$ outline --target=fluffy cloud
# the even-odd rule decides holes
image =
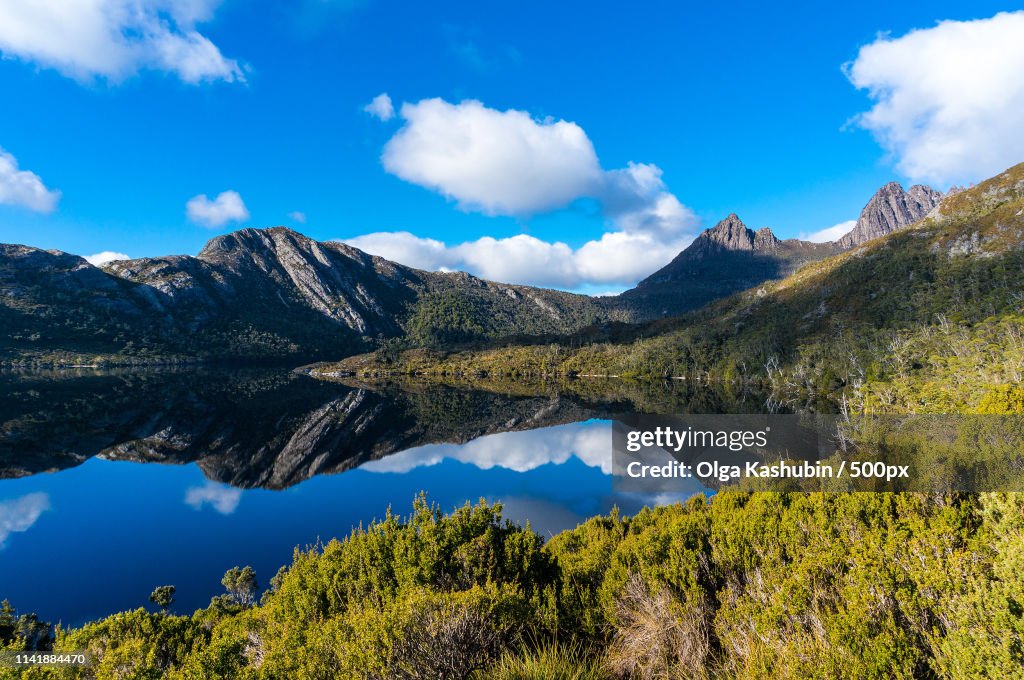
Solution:
[[[288,213],[288,217],[297,222],[304,225],[307,221],[307,217],[305,213],[300,211],[295,211]]]
[[[483,237],[475,240],[452,245],[433,239],[418,237],[408,232],[379,232],[343,240],[344,242],[372,254],[421,269],[446,271],[463,270],[488,279],[504,282],[571,289],[593,284],[628,286],[663,266],[692,241],[690,235],[663,241],[648,233],[609,232],[574,249],[562,242],[550,242],[522,234],[506,238]]]
[[[663,237],[673,237],[697,225],[698,220],[692,210],[681,204],[675,196],[667,191],[662,176],[662,169],[652,164],[631,163],[626,168],[607,172],[603,174],[601,190],[597,194],[603,205],[605,211],[616,226],[628,233],[648,233]]]
[[[27,531],[36,522],[43,512],[51,508],[48,494],[37,492],[7,501],[0,502],[0,548],[3,548],[7,539],[11,533]]]
[[[856,87],[867,90],[875,105],[856,119],[859,125],[871,131],[895,159],[899,170],[914,180],[942,183],[964,182],[986,178],[1024,159],[1024,136],[1019,128],[1024,104],[1024,10],[975,21],[944,21],[929,29],[916,30],[896,39],[885,35],[860,50],[856,59],[845,67],[847,76]]]
[[[34,211],[48,213],[54,210],[61,195],[59,191],[51,190],[46,187],[40,177],[34,173],[26,170],[21,170],[15,157],[0,147],[0,204],[4,204],[24,207]]]
[[[238,489],[208,481],[203,486],[191,487],[186,490],[185,503],[197,510],[202,509],[205,505],[209,505],[217,512],[223,515],[229,515],[235,512],[240,502],[242,492]]]
[[[218,228],[230,222],[242,221],[249,218],[249,213],[240,195],[235,191],[230,190],[220,193],[213,201],[205,194],[200,194],[190,199],[186,205],[186,214],[189,219],[196,223],[209,228]]]
[[[610,474],[612,469],[610,426],[609,422],[596,422],[590,421],[525,431],[499,433],[475,439],[465,444],[432,444],[414,448],[362,465],[361,469],[373,472],[407,472],[415,468],[434,465],[445,459],[457,460],[484,469],[499,467],[519,472],[525,472],[547,464],[563,464],[573,455],[589,466],[601,469],[606,474]]]
[[[856,226],[857,220],[848,220],[835,225],[810,234],[800,234],[799,238],[803,240],[815,243],[823,243],[835,241],[850,232]]]
[[[456,202],[460,208],[495,215],[523,217],[565,209],[582,198],[599,203],[611,231],[574,249],[565,243],[545,241],[525,234],[499,239],[488,237],[453,245],[403,232],[374,233],[345,240],[350,244],[380,256],[424,269],[461,269],[499,281],[571,288],[593,284],[629,285],[667,263],[690,241],[698,221],[695,214],[666,189],[661,169],[652,164],[630,163],[624,168],[607,171],[600,166],[595,149],[583,129],[575,123],[551,119],[538,120],[518,110],[497,111],[473,100],[452,104],[436,98],[400,107],[404,125],[386,144],[381,159],[386,170],[405,180],[434,190]]]
[[[399,232],[378,232],[341,240],[346,243],[372,254],[397,262],[421,269],[446,271],[458,268],[458,257],[455,250],[439,240],[419,237],[407,231]]]
[[[110,251],[102,251],[102,252],[87,256],[83,258],[94,266],[100,266],[106,263],[119,260],[127,260],[132,259],[127,254]]]
[[[405,180],[432,189],[457,202],[461,208],[496,215],[526,216],[562,209],[581,198],[596,199],[614,225],[625,231],[676,234],[695,225],[695,215],[666,190],[661,169],[652,164],[630,163],[626,168],[609,171],[602,170],[595,149],[583,129],[575,123],[552,119],[536,120],[525,111],[491,109],[472,99],[455,105],[436,98],[402,105],[400,113],[406,124],[386,143],[382,157],[385,169]]]
[[[455,105],[436,98],[401,106],[401,115],[406,124],[386,143],[381,160],[386,170],[409,182],[435,190],[458,203],[461,208],[491,215],[529,215],[562,208],[578,198],[592,194],[600,186],[602,174],[593,146],[584,131],[574,123],[554,120],[536,121],[526,112],[514,110],[498,111],[471,100]]]
[[[123,79],[143,69],[166,71],[174,74],[187,83],[215,80],[245,80],[237,61],[223,57],[217,46],[197,30],[197,25],[210,20],[220,0],[37,0],[30,2],[19,0],[0,0],[0,52],[48,67],[79,80],[88,80],[97,76],[114,80]]]
[[[381,93],[375,97],[370,103],[365,106],[363,110],[382,121],[386,121],[391,120],[394,116],[394,109],[392,101],[390,97],[387,93]]]

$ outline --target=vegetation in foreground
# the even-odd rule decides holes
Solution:
[[[405,521],[393,514],[339,541],[297,553],[256,604],[252,570],[234,569],[224,577],[227,593],[189,616],[135,610],[116,614],[78,629],[58,629],[51,646],[58,651],[88,650],[96,661],[88,670],[35,669],[24,673],[27,678],[510,678],[762,678],[1019,677],[1024,671],[1024,500],[1019,495],[762,493],[731,491],[625,517],[614,514],[595,518],[546,542],[535,533],[502,520],[500,505],[467,505],[446,516],[420,498]],[[10,611],[0,612],[0,633],[8,650],[29,644]]]

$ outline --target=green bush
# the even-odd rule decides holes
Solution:
[[[685,504],[644,510],[631,519],[617,515],[593,518],[544,544],[538,535],[502,520],[499,506],[467,505],[446,516],[419,497],[404,521],[393,514],[322,548],[298,552],[258,605],[202,609],[187,617],[135,611],[117,614],[73,630],[57,630],[56,650],[89,650],[97,661],[85,678],[361,678],[367,680],[427,678],[764,678],[1018,677],[1024,672],[1024,499],[1015,494],[773,493],[721,491],[711,501],[698,496]],[[27,677],[77,677],[73,671],[39,671]]]

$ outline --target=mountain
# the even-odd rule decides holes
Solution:
[[[779,240],[767,226],[753,232],[733,213],[726,218],[702,233],[670,263],[618,297],[613,303],[631,309],[648,319],[671,316],[702,307],[709,302],[758,285],[765,281],[783,278],[805,264],[839,252],[838,246],[832,243],[820,244],[793,239]]]
[[[377,347],[411,346],[445,348],[501,339],[509,341],[572,333],[596,324],[643,321],[679,315],[743,290],[786,277],[807,264],[904,227],[935,208],[939,193],[919,185],[905,193],[898,183],[884,186],[867,204],[855,229],[838,243],[817,244],[793,239],[779,240],[768,227],[753,232],[734,214],[703,233],[670,263],[620,296],[597,298],[532,287],[491,282],[463,273],[427,272],[400,265],[340,243],[316,241],[283,227],[245,229],[212,239],[197,256],[170,256],[111,262],[98,269],[75,255],[17,245],[0,245],[0,323],[9,331],[0,337],[0,364],[164,363],[218,358],[311,360],[346,356]]]
[[[923,185],[914,185],[906,192],[898,182],[891,182],[880,188],[863,209],[853,229],[837,241],[840,247],[845,249],[854,247],[911,225],[924,217],[937,206],[943,197],[942,193]]]
[[[354,357],[322,371],[350,370],[357,374],[401,373],[410,365],[420,374],[500,376],[543,371],[548,376],[597,375],[655,378],[675,377],[771,389],[774,403],[790,405],[842,401],[850,410],[949,413],[967,410],[1024,412],[1024,303],[1024,162],[972,188],[946,195],[924,220],[853,249],[805,266],[789,277],[761,285],[681,317],[636,326],[611,338],[570,337],[559,347],[506,347],[434,357],[409,352],[382,366],[364,357]],[[738,243],[750,243],[748,234],[726,224],[718,234],[739,234]]]
[[[466,274],[427,272],[400,265],[336,242],[318,242],[281,226],[267,229],[246,229],[212,239],[196,257],[174,256],[115,261],[97,269],[78,256],[17,245],[0,245],[0,321],[9,332],[0,337],[0,358],[6,362],[87,363],[95,361],[140,362],[212,358],[337,357],[368,349],[378,339],[406,338],[415,344],[430,346],[520,335],[569,332],[585,325],[617,316],[587,296],[524,286],[495,283]]]
[[[773,280],[784,278],[806,264],[825,258],[904,228],[923,218],[937,206],[942,197],[941,193],[923,185],[916,185],[906,192],[899,183],[891,182],[878,190],[863,209],[853,230],[835,242],[815,243],[794,239],[779,240],[767,226],[753,232],[734,213],[701,234],[670,263],[616,298],[609,298],[605,303],[612,309],[628,310],[635,318],[650,319],[672,316],[699,308],[710,302]]]
[[[201,327],[218,316],[231,315],[244,319],[255,316],[265,323],[272,313],[306,314],[324,326],[365,335],[392,335],[398,332],[395,318],[399,307],[410,299],[411,291],[408,286],[412,274],[393,264],[342,244],[316,242],[286,228],[276,227],[264,230],[246,229],[215,238],[204,247],[197,257],[177,256],[110,262],[103,269],[119,278],[140,285],[137,289],[153,306],[169,317],[179,319],[192,329]]]

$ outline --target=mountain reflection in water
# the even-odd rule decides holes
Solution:
[[[612,492],[610,416],[625,412],[743,411],[760,408],[756,400],[746,404],[678,384],[645,386],[604,382],[552,386],[490,385],[472,389],[434,384],[375,386],[324,382],[284,370],[194,370],[178,372],[0,374],[0,595],[22,609],[71,624],[144,604],[153,586],[170,583],[178,587],[177,611],[192,611],[218,592],[220,575],[235,564],[252,564],[265,584],[296,548],[347,534],[353,527],[381,517],[389,506],[404,515],[420,490],[445,511],[480,498],[504,503],[505,515],[548,536],[617,506],[629,515],[644,505],[683,500],[626,496]]]

